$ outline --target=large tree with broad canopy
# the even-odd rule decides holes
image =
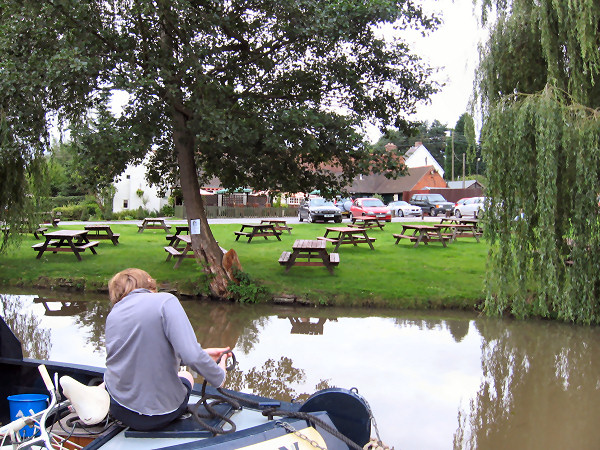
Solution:
[[[402,126],[419,100],[427,99],[436,88],[430,81],[430,72],[399,37],[406,27],[416,27],[425,32],[436,27],[439,19],[424,14],[414,0],[254,0],[118,0],[5,0],[0,9],[0,97],[2,157],[11,159],[11,173],[31,173],[20,181],[32,180],[34,164],[48,147],[48,127],[54,122],[75,125],[95,120],[94,111],[106,111],[111,93],[122,91],[129,96],[122,113],[108,126],[104,117],[99,137],[85,150],[88,164],[111,170],[110,176],[118,175],[128,162],[139,161],[149,152],[152,168],[148,180],[162,185],[180,183],[188,218],[201,221],[201,234],[191,238],[196,256],[212,276],[211,289],[215,295],[225,295],[230,274],[223,268],[221,252],[208,225],[199,188],[202,177],[218,177],[226,188],[244,187],[295,192],[316,189],[329,193],[342,190],[357,173],[369,166],[378,171],[378,160],[370,153],[359,129],[365,120]],[[15,219],[2,202],[1,218],[19,226]],[[322,168],[326,165],[344,169],[339,177]],[[8,192],[9,186],[2,184],[0,192]]]

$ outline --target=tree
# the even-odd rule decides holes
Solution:
[[[422,142],[440,165],[443,165],[447,126],[434,119],[431,123],[427,122],[417,123],[410,127],[406,128],[388,128],[385,132],[373,146],[376,152],[382,152],[388,143],[392,143],[396,145],[400,154],[404,154],[418,141]]]
[[[486,0],[484,8],[494,5],[498,8],[498,19],[483,53],[478,90],[485,119],[482,134],[482,148],[487,167],[488,184],[487,191],[492,200],[486,231],[491,244],[490,269],[487,274],[485,311],[493,315],[509,311],[518,317],[541,316],[582,323],[600,323],[600,317],[600,223],[599,219],[600,169],[600,95],[600,3],[585,1],[561,2],[515,0],[511,2]]]
[[[474,120],[471,115],[467,113],[463,113],[459,118],[450,137],[446,137],[445,154],[445,165],[444,170],[454,182],[454,174],[462,173],[463,159],[463,155],[465,155],[464,159],[466,164],[465,173],[470,175],[476,173],[477,162],[476,160],[480,155],[476,144]],[[453,157],[454,159],[454,171],[452,164]]]
[[[209,228],[199,190],[199,177],[217,176],[226,188],[246,187],[295,192],[316,189],[329,193],[341,190],[370,162],[367,146],[357,130],[364,119],[403,123],[402,113],[412,111],[417,100],[426,99],[435,89],[429,80],[430,72],[400,39],[386,39],[379,26],[392,23],[396,32],[413,25],[425,31],[436,26],[439,20],[427,16],[410,0],[359,1],[261,0],[250,3],[238,0],[222,1],[173,0],[114,2],[101,1],[8,0],[0,10],[1,108],[6,115],[11,135],[31,142],[20,154],[30,162],[46,148],[47,119],[76,122],[93,108],[107,108],[108,93],[120,90],[129,94],[129,100],[115,125],[137,149],[105,148],[104,159],[120,158],[125,151],[129,159],[139,157],[141,151],[150,151],[152,183],[180,183],[189,219],[200,219],[202,234],[192,236],[193,252],[211,276],[211,291],[224,296],[230,276],[222,264],[223,255]],[[344,169],[341,178],[321,168],[327,163]]]

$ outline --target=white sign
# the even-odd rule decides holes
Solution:
[[[190,220],[190,234],[195,235],[197,235],[201,234],[201,230],[200,219],[194,219]]]

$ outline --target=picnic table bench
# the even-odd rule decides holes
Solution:
[[[104,224],[92,224],[86,225],[83,228],[92,234],[93,238],[100,240],[111,240],[114,245],[118,245],[118,241],[120,234],[112,232],[110,225]]]
[[[174,266],[174,269],[177,269],[183,260],[187,258],[194,258],[195,256],[192,248],[191,241],[191,236],[187,234],[179,234],[174,236],[175,242],[174,240],[175,245],[164,246],[164,250],[168,253],[166,261],[168,261],[173,257],[177,260]],[[180,243],[184,245],[179,246]]]
[[[326,249],[326,241],[320,240],[296,240],[292,247],[292,252],[283,251],[278,261],[279,264],[286,267],[285,271],[288,272],[293,265],[302,266],[323,266],[333,275],[333,267],[339,265],[340,259],[338,253],[328,253]]]
[[[449,223],[441,223],[438,224],[431,225],[441,230],[443,236],[449,236],[452,241],[455,241],[457,237],[471,237],[475,238],[478,243],[480,238],[481,234],[477,229],[477,225],[465,223],[466,224],[454,223],[455,224]]]
[[[191,239],[191,235],[187,234],[179,234],[175,236],[175,245],[164,246],[164,250],[168,253],[166,261],[169,261],[172,257],[177,259],[173,269],[177,269],[183,260],[187,258],[194,258],[195,256],[193,251]],[[220,247],[222,252],[224,253],[228,252],[224,248]]]
[[[275,230],[278,231],[282,232],[287,230],[290,235],[293,228],[287,225],[287,221],[282,219],[262,219],[260,224],[271,224],[273,225]]]
[[[45,232],[47,232],[48,228],[46,227],[41,226],[36,229],[35,228],[32,232],[35,238],[36,239],[40,239],[40,234],[43,238]]]
[[[347,225],[350,227],[365,228],[363,229],[379,228],[383,231],[385,224],[385,219],[381,223],[379,218],[375,217],[371,217],[365,216],[367,217],[351,217],[351,224]]]
[[[99,241],[90,241],[87,236],[88,230],[60,230],[51,232],[44,233],[45,242],[34,244],[31,248],[38,252],[37,259],[40,259],[44,252],[49,251],[53,253],[62,252],[70,252],[74,253],[78,260],[81,261],[80,253],[89,248],[93,254],[97,254],[94,248],[99,244]]]
[[[138,232],[140,233],[147,229],[163,229],[168,233],[170,229],[170,225],[166,224],[164,218],[145,218],[140,226],[138,224]]]
[[[317,237],[317,240],[328,242],[335,244],[334,251],[336,253],[340,246],[344,244],[352,244],[355,246],[360,243],[368,243],[371,249],[374,250],[373,243],[376,239],[367,235],[367,231],[363,228],[343,227],[327,227],[325,235],[321,237]]]
[[[172,235],[170,234],[166,236],[166,240],[169,242],[169,246],[175,246],[173,245],[177,243],[177,236],[183,233],[189,234],[189,225],[177,225],[175,226],[176,232]]]
[[[403,224],[402,232],[398,234],[393,234],[393,236],[396,240],[395,244],[399,243],[401,239],[407,239],[414,243],[414,247],[418,247],[419,243],[423,243],[427,246],[430,241],[435,241],[442,242],[443,246],[446,247],[446,242],[452,237],[443,235],[440,229],[433,226],[423,225]]]
[[[248,237],[248,242],[249,244],[254,237],[264,237],[266,241],[269,236],[275,236],[280,242],[281,240],[280,236],[282,232],[276,230],[274,224],[242,224],[240,231],[233,232],[236,236],[236,242],[242,236]],[[248,230],[250,231],[243,231]]]

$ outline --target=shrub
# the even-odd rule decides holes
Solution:
[[[165,204],[161,209],[158,214],[162,217],[173,217],[174,215],[174,207],[169,204]]]

